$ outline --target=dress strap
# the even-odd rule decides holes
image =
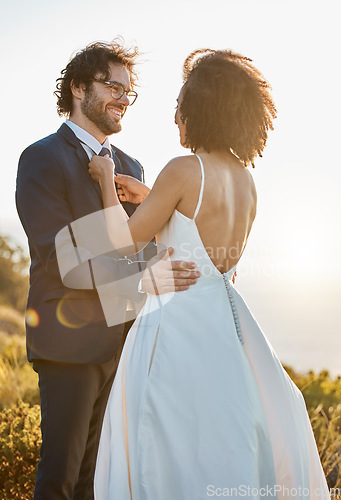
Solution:
[[[195,155],[198,159],[200,164],[201,170],[201,185],[198,202],[197,205],[193,218],[193,221],[196,217],[200,209],[202,202],[204,187],[204,183],[205,179],[204,174],[204,170],[203,163],[199,155]]]

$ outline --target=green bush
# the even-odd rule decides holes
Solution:
[[[284,367],[289,375],[302,392],[305,400],[324,471],[330,488],[341,489],[341,377],[339,376],[332,380],[328,371],[324,370],[317,374],[310,370],[307,374],[299,374],[289,367]],[[335,500],[341,497],[334,497]]]
[[[11,306],[17,310],[24,312],[26,303],[29,283],[28,276],[28,272],[29,258],[21,247],[12,242],[9,238],[0,236],[0,303]]]
[[[324,370],[317,374],[312,371],[308,372],[308,374],[300,375],[296,376],[296,382],[303,394],[308,408],[314,407],[315,408],[322,404],[324,411],[328,412],[329,408],[337,406],[341,401],[341,378],[340,376],[333,380],[332,380],[328,371]]]
[[[39,404],[38,376],[33,370],[31,364],[27,362],[25,344],[25,338],[17,336],[9,336],[7,341],[0,344],[0,410],[11,407],[22,400],[32,405]]]
[[[308,411],[322,464],[327,480],[329,487],[341,489],[341,403],[334,407],[330,407],[326,413],[321,403],[317,408],[310,408]]]
[[[10,306],[6,305],[0,305],[0,339],[4,342],[8,336],[16,335],[20,335],[24,340],[25,334],[25,317],[23,313],[17,310]]]
[[[38,405],[39,397],[37,376],[30,365],[26,360],[26,356],[23,337],[12,335],[0,347],[0,399],[1,403],[0,410],[0,459],[2,464],[0,474],[0,500],[27,500],[33,497],[34,485],[37,465],[39,458],[40,438],[40,410]],[[328,372],[324,371],[319,374],[312,372],[305,374],[297,374],[289,367],[285,367],[290,376],[303,393],[323,466],[327,479],[330,488],[341,488],[341,378],[331,379]]]
[[[0,488],[2,500],[26,500],[33,497],[34,486],[37,466],[39,458],[39,450],[41,441],[40,430],[40,409],[38,405],[32,407],[20,401],[18,405],[9,410],[5,410],[0,413],[0,460],[2,464],[0,472]],[[332,411],[329,411],[329,415],[325,414],[320,404],[317,408],[309,409],[312,424],[323,466],[330,488],[341,488],[341,476],[338,466],[341,460],[341,435],[340,430],[341,404]],[[335,500],[340,497],[334,497]]]
[[[31,407],[27,403],[20,402],[17,406],[9,410],[5,410],[0,413],[0,488],[2,500],[26,500],[33,498],[33,494],[41,441],[40,424],[40,409],[38,405]]]

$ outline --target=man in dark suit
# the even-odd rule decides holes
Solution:
[[[22,154],[19,161],[16,196],[18,213],[28,238],[31,258],[30,287],[27,309],[27,357],[39,375],[39,383],[42,415],[41,428],[43,437],[34,498],[38,500],[92,500],[95,464],[104,411],[117,366],[116,360],[130,324],[117,324],[108,328],[102,309],[93,275],[93,261],[85,262],[83,266],[85,286],[67,289],[61,280],[55,249],[55,238],[61,229],[79,219],[103,208],[100,187],[88,174],[88,164],[93,154],[108,154],[112,156],[118,172],[133,176],[143,181],[143,169],[139,162],[109,144],[108,136],[121,130],[121,120],[129,105],[133,104],[137,96],[133,89],[135,80],[134,63],[137,52],[126,50],[118,41],[109,44],[101,43],[91,44],[73,57],[64,70],[57,86],[58,113],[69,118],[57,132],[28,147]],[[114,259],[107,255],[96,257],[109,281],[133,273],[127,261]],[[183,263],[172,263],[172,270],[167,270],[160,260],[160,267],[154,266],[154,274],[169,275],[176,269],[175,290],[186,289],[194,276],[194,271],[185,271]],[[129,286],[119,291],[123,297],[139,300],[137,279],[129,280]],[[122,204],[130,216],[139,202]],[[146,275],[143,282],[147,292],[152,292],[152,286]],[[136,272],[140,271],[142,263],[135,263]]]

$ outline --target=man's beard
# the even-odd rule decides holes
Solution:
[[[86,117],[97,126],[100,131],[107,136],[121,131],[121,124],[114,121],[109,117],[105,110],[104,101],[97,96],[91,88],[86,91],[85,99],[81,102],[81,110]]]

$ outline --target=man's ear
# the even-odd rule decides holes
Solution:
[[[73,79],[72,81],[71,79],[70,88],[73,95],[76,99],[82,99],[82,98],[84,95],[86,89],[85,85],[81,82],[80,83],[77,87],[75,84]]]

